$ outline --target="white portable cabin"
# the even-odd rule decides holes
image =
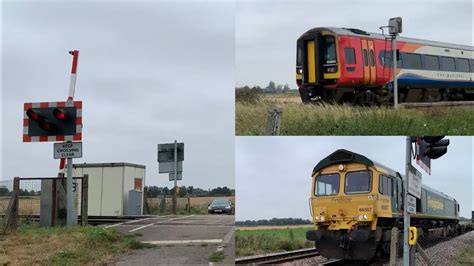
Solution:
[[[139,215],[143,214],[143,189],[145,181],[145,166],[136,164],[120,162],[118,163],[95,163],[73,164],[73,176],[82,176],[87,174],[89,179],[88,188],[88,216],[112,216]]]

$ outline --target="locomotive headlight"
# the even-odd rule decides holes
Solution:
[[[323,216],[320,217],[320,218],[323,223],[325,221],[325,217]]]
[[[326,72],[329,73],[336,73],[337,71],[337,67],[333,66],[329,67],[326,67]]]
[[[300,68],[298,68],[297,71],[298,74],[302,74],[302,69]]]
[[[362,214],[364,215],[360,215],[359,214],[358,219],[362,221],[364,220],[368,220],[368,215],[366,214]]]

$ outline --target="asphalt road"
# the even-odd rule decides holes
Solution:
[[[130,254],[118,257],[114,264],[121,265],[135,265],[198,264],[209,265],[209,254],[218,251],[223,251],[225,255],[224,260],[214,264],[234,264],[235,254],[234,231],[234,216],[228,215],[188,215],[178,216],[173,215],[169,216],[159,216],[120,223],[105,226],[115,228],[122,233],[133,234],[139,234],[138,240],[156,245],[156,248],[138,250]]]

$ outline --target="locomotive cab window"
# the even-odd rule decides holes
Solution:
[[[336,64],[337,62],[336,51],[335,40],[334,36],[325,36],[324,41],[324,63],[327,64]]]
[[[384,195],[391,196],[393,195],[393,179],[383,175],[380,175],[379,178],[379,192]]]
[[[339,193],[339,181],[340,179],[339,174],[326,174],[324,175],[320,175],[316,177],[315,191],[315,195],[318,196],[335,195]]]
[[[353,48],[345,48],[345,54],[346,64],[355,64],[355,49]]]
[[[365,171],[348,172],[345,177],[345,193],[349,194],[356,193],[364,193],[369,192],[373,189],[371,189],[372,183],[372,173],[369,171],[363,170]]]
[[[297,49],[296,64],[298,66],[302,66],[302,63],[303,59],[302,61],[303,56],[302,53],[302,49],[300,45],[298,45]]]

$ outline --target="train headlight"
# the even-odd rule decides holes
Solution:
[[[326,72],[329,73],[336,73],[337,71],[337,67],[333,66],[329,67],[326,67]]]
[[[297,73],[300,74],[302,74],[302,69],[300,67],[298,70],[297,68]]]
[[[323,216],[321,216],[320,219],[323,223],[325,221],[325,217]]]
[[[368,220],[368,215],[366,214],[362,214],[364,215],[360,215],[359,214],[358,219],[362,221],[367,220]]]

